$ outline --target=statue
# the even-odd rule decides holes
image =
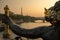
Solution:
[[[9,25],[6,25],[4,35],[3,33],[3,38],[7,38],[8,39],[10,37],[11,33],[10,32]],[[9,12],[10,12],[7,4],[4,8],[5,14],[5,15],[9,16]]]
[[[46,21],[50,22],[52,25],[48,27],[46,26],[39,27],[32,29],[26,29],[22,28],[15,24],[11,18],[9,16],[5,15],[4,22],[5,24],[9,25],[9,27],[16,35],[29,38],[33,39],[38,38],[43,38],[43,40],[60,40],[60,20],[59,19],[60,15],[58,18],[58,13],[57,15],[58,11],[56,9],[55,5],[56,6],[55,4],[54,6],[48,9],[45,8],[46,12],[45,10],[45,17]],[[57,4],[59,2],[58,0]]]

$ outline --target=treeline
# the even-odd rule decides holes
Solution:
[[[14,20],[21,20],[21,19],[25,21],[26,22],[30,21],[34,21],[35,18],[30,16],[26,16],[15,14],[12,12],[10,12],[10,17]],[[0,13],[0,20],[2,20],[2,19],[4,15],[5,14]]]
[[[1,21],[4,15],[5,14],[0,14],[0,21]]]

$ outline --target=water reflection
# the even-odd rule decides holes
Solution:
[[[30,29],[38,27],[47,26],[51,25],[51,24],[47,22],[43,23],[44,22],[34,23],[30,22],[28,23],[24,23],[20,25],[21,27],[26,29]]]

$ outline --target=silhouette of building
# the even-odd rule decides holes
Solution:
[[[21,16],[23,16],[23,11],[21,7]]]

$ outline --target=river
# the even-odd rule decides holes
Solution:
[[[47,26],[51,25],[51,24],[47,22],[44,23],[41,21],[38,22],[38,21],[34,23],[32,22],[24,23],[20,24],[20,27],[27,29],[30,29],[38,27]],[[15,35],[11,30],[11,38],[14,38],[18,35]],[[0,38],[1,36],[0,40],[2,37],[3,31],[1,34],[0,32]],[[36,39],[33,40],[43,40],[40,38]],[[26,40],[27,38],[22,37],[23,40]],[[28,39],[31,40],[33,39]]]

